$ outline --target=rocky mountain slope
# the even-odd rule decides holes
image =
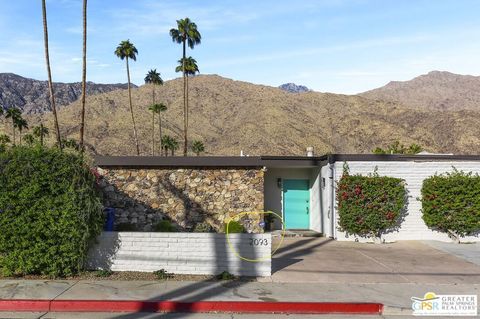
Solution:
[[[302,85],[298,85],[294,83],[286,83],[281,85],[280,84],[279,88],[287,92],[292,93],[302,93],[310,91],[308,87]]]
[[[423,109],[443,111],[448,110],[480,110],[480,77],[467,75],[460,75],[447,72],[433,71],[427,74],[419,76],[409,81],[400,82],[396,81],[391,82],[383,87],[363,93],[359,95],[372,99],[392,101],[396,102],[419,109]]]
[[[398,139],[404,144],[417,143],[433,152],[474,154],[480,152],[480,112],[473,110],[445,111],[432,114],[430,110],[414,109],[395,102],[388,102],[357,96],[312,92],[300,94],[291,94],[277,88],[236,81],[213,75],[200,75],[192,78],[189,83],[190,91],[190,140],[199,139],[206,144],[206,155],[239,155],[241,150],[250,155],[304,155],[306,146],[314,146],[316,155],[331,152],[354,153],[369,153],[377,146],[383,147]],[[126,89],[89,96],[87,102],[86,140],[98,153],[117,155],[133,155],[135,151],[131,121],[128,105],[128,95]],[[181,141],[183,121],[182,112],[182,79],[174,79],[155,89],[157,100],[167,104],[169,110],[164,113],[164,131]],[[151,129],[152,117],[147,107],[152,101],[152,86],[146,85],[133,90],[133,100],[143,156],[151,154]],[[78,138],[80,103],[77,101],[59,111],[61,131],[66,136]],[[53,128],[51,113],[41,116],[29,116],[31,127],[40,121]],[[0,129],[4,127],[9,131],[8,123],[4,122]],[[49,139],[53,142],[53,129]]]
[[[25,78],[15,74],[9,73],[0,73],[0,107],[6,108],[13,107],[18,107],[25,113],[29,114],[42,113],[51,110],[48,92],[48,82]],[[56,102],[59,107],[67,105],[75,101],[81,97],[81,90],[82,86],[80,82],[74,83],[54,83]],[[127,88],[127,84],[98,84],[87,81],[87,94],[95,94],[108,92]]]

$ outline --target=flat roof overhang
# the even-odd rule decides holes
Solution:
[[[181,156],[166,157],[158,156],[103,156],[97,155],[94,159],[94,164],[99,167],[134,168],[187,167],[236,168],[244,167],[299,168],[309,168],[322,167],[329,163],[348,161],[457,161],[480,161],[480,155],[432,155],[434,154],[422,155],[358,154],[331,154],[318,157],[286,156],[189,156],[185,157]]]

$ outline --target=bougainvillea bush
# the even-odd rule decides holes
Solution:
[[[421,193],[423,219],[427,226],[440,231],[447,232],[455,236],[463,236],[472,235],[480,232],[480,176],[477,174],[467,173],[454,169],[453,172],[440,175],[434,175],[424,180]]]
[[[11,147],[0,154],[0,271],[7,276],[15,275],[36,274],[52,276],[70,276],[83,268],[89,245],[101,230],[103,221],[102,205],[96,186],[95,176],[91,173],[81,154],[63,151],[53,148],[36,147]]]
[[[343,174],[337,186],[337,198],[340,230],[352,235],[357,235],[363,237],[379,237],[383,234],[398,227],[404,217],[406,201],[406,192],[404,180],[398,178],[379,176],[376,172],[367,176],[357,175],[350,175],[346,165]]]

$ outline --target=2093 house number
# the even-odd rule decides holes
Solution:
[[[250,238],[250,246],[268,246],[268,239],[263,238],[263,239]]]

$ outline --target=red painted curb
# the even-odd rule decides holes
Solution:
[[[23,311],[44,312],[48,312],[50,308],[50,300],[0,300],[0,311]]]
[[[39,311],[62,312],[177,312],[200,313],[216,312],[231,313],[279,313],[302,314],[320,314],[337,313],[360,314],[381,314],[383,310],[383,305],[378,303],[349,303],[307,302],[251,302],[205,301],[193,302],[171,301],[138,301],[112,300],[112,301],[100,300],[0,300],[0,310],[7,311]]]

